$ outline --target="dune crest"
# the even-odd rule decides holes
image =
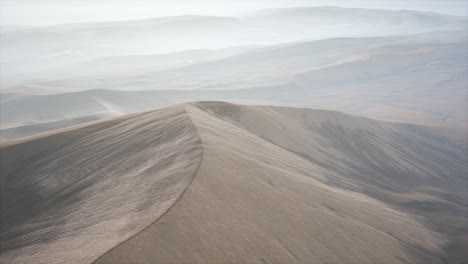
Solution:
[[[298,149],[298,145],[287,145],[299,135],[286,136],[280,132],[275,139],[273,134],[283,130],[299,133],[304,125],[320,127],[328,122],[353,130],[370,129],[383,130],[391,134],[392,127],[382,122],[345,115],[337,112],[261,106],[244,106],[218,102],[202,102],[188,105],[187,110],[198,129],[204,148],[204,159],[196,177],[183,196],[168,213],[142,232],[103,255],[96,263],[138,262],[183,263],[229,263],[234,261],[244,263],[395,263],[438,262],[449,239],[444,235],[434,231],[418,218],[361,192],[366,193],[366,187],[359,185],[364,179],[354,179],[340,173],[339,168],[328,168],[322,164],[311,161],[285,148]],[[300,142],[311,142],[303,138],[296,138]]]
[[[37,137],[11,145],[4,144],[0,149],[2,160],[1,171],[6,173],[2,178],[2,211],[6,213],[2,223],[0,263],[90,263],[104,253],[142,230],[168,210],[187,188],[200,165],[203,150],[195,128],[181,104],[171,107],[142,114],[127,116],[46,136]]]
[[[56,263],[66,261],[70,263],[228,263],[232,262],[255,263],[439,263],[441,259],[450,259],[448,248],[462,248],[467,234],[462,232],[467,208],[463,184],[466,180],[466,158],[463,147],[451,143],[450,138],[441,139],[445,133],[430,133],[424,128],[383,122],[330,111],[267,106],[248,106],[219,102],[196,102],[128,116],[4,145],[0,149],[4,162],[2,166],[8,173],[1,183],[6,186],[7,210],[14,218],[2,235],[2,252],[0,259],[15,262]],[[20,213],[31,209],[30,216]],[[28,195],[20,195],[22,190],[28,190]],[[35,148],[38,153],[26,153]],[[34,205],[44,206],[34,211]],[[438,212],[444,210],[443,217]]]

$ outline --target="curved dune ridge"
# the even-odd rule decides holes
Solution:
[[[459,255],[467,240],[466,152],[464,146],[459,146],[441,132],[436,135],[423,127],[387,123],[330,111],[264,106],[247,106],[218,102],[199,102],[174,106],[163,109],[119,118],[3,145],[0,149],[2,157],[2,170],[8,173],[2,177],[2,202],[6,225],[1,234],[2,248],[0,260],[12,263],[312,263],[436,263],[465,258]]]
[[[190,183],[201,162],[203,149],[195,128],[183,105],[177,106],[137,115],[128,116],[50,135],[11,145],[6,145],[1,148],[2,173],[7,172],[2,178],[2,201],[4,217],[2,221],[6,228],[2,229],[1,240],[2,252],[0,259],[2,263],[90,263],[108,250],[139,232],[159,217],[179,198]]]

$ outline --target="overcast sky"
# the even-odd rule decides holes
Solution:
[[[116,21],[176,15],[204,15],[237,16],[260,9],[284,7],[317,6],[330,5],[335,6],[365,8],[418,10],[423,11],[430,11],[447,14],[468,16],[468,0],[335,0],[206,0],[76,0],[0,0],[1,5],[0,12],[0,25],[43,25],[90,21]]]

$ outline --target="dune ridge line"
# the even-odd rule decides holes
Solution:
[[[97,258],[90,263],[95,263],[105,255],[109,252],[113,250],[115,248],[123,244],[132,239],[139,234],[143,232],[155,223],[157,222],[171,210],[180,200],[184,195],[187,189],[189,188],[196,177],[203,161],[204,155],[204,149],[203,142],[201,138],[199,133],[198,128],[194,123],[190,114],[188,111],[186,111],[187,104],[183,104],[185,113],[186,114],[188,115],[190,121],[196,130],[197,136],[202,143],[201,146],[201,159],[196,170],[191,178],[189,183],[186,187],[179,195],[177,198],[169,208],[156,219],[152,222],[150,223],[144,228],[135,234],[121,242],[117,244],[102,254]]]

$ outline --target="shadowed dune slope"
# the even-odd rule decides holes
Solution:
[[[202,160],[202,146],[196,130],[183,105],[177,105],[171,107],[142,114],[127,116],[69,130],[51,133],[47,135],[0,145],[1,169],[1,232],[0,237],[1,245],[0,263],[90,263],[119,243],[133,236],[161,216],[181,195],[190,183]]]
[[[413,128],[346,115],[337,112],[262,106],[243,106],[217,102],[203,102],[187,105],[186,109],[198,130],[204,149],[201,167],[182,198],[162,217],[143,231],[113,249],[98,259],[96,263],[306,263],[441,263],[453,258],[450,248],[458,254],[466,235],[466,175],[466,155],[461,148],[452,147]]]

